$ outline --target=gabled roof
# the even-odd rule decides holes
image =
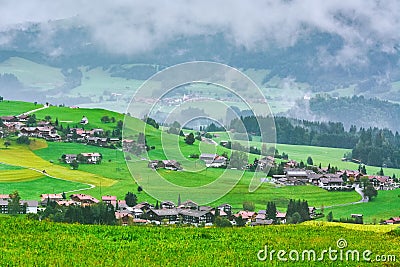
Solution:
[[[162,200],[161,205],[169,205],[176,206],[174,205],[176,204],[171,201],[163,201]]]
[[[102,201],[116,201],[117,199],[117,197],[115,196],[105,195],[107,196],[102,196]]]
[[[82,194],[72,194],[70,197],[73,199],[74,198],[78,199],[80,201],[90,201],[95,203],[99,203],[99,200],[95,198],[90,195]]]
[[[81,153],[81,155],[83,155],[85,157],[100,157],[101,156],[100,153],[94,152],[92,153]]]
[[[20,200],[20,204],[23,205],[26,203],[27,206],[30,207],[37,207],[38,205],[38,201],[34,200]]]
[[[286,218],[286,212],[281,212],[277,211],[276,216],[276,218]]]
[[[240,216],[244,219],[248,219],[252,217],[257,213],[249,211],[242,211],[244,210],[240,211],[236,214],[234,214],[235,217],[239,217]]]
[[[197,210],[183,209],[179,211],[179,215],[180,214],[184,216],[199,217],[203,216],[211,211],[207,210],[201,211]]]
[[[180,207],[198,207],[198,204],[195,202],[191,200],[187,200],[184,202],[182,202]]]
[[[178,211],[175,209],[150,209],[150,211],[154,212],[156,215],[161,216],[167,216],[178,215]]]

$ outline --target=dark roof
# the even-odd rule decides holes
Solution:
[[[179,211],[179,214],[186,216],[196,217],[200,217],[210,212],[210,210],[201,210],[203,211],[197,210],[183,209]]]
[[[161,216],[178,215],[178,211],[175,209],[149,209],[157,215],[160,216]]]

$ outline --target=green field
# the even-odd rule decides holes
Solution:
[[[81,183],[51,178],[46,176],[42,176],[33,180],[20,182],[0,182],[0,190],[1,194],[5,194],[13,192],[16,190],[18,191],[22,199],[34,199],[39,200],[41,194],[50,193],[59,193],[88,188],[89,186]]]
[[[325,214],[332,211],[334,219],[345,218],[350,217],[351,214],[364,214],[364,222],[369,223],[379,223],[381,219],[385,220],[391,217],[400,217],[400,189],[395,189],[397,190],[378,191],[378,197],[367,203],[353,205],[342,207],[334,207],[325,209]]]
[[[39,104],[35,105],[34,103],[31,103],[19,101],[10,101],[6,100],[0,102],[0,116],[12,116],[19,115],[28,111],[43,107],[43,105]]]
[[[0,227],[3,231],[0,235],[0,241],[3,245],[0,249],[0,266],[166,266],[302,266],[378,266],[382,264],[375,261],[377,255],[394,255],[398,260],[399,254],[398,245],[400,241],[399,231],[391,231],[392,227],[382,229],[381,225],[374,228],[359,226],[355,229],[325,224],[303,225],[288,225],[261,227],[229,228],[154,227],[123,227],[94,225],[90,226],[31,221],[23,218],[0,217]],[[338,239],[346,239],[347,247],[342,250],[344,254],[348,250],[357,250],[361,253],[360,262],[344,256],[342,260],[331,261],[326,253],[322,261],[310,259],[301,260],[302,250],[314,250],[318,259],[323,250],[338,249],[337,244]],[[265,249],[266,245],[268,250],[267,254],[272,250],[284,250],[288,252],[294,250],[300,252],[299,262],[290,259],[286,262],[279,261],[275,253],[272,260],[260,261],[257,256],[258,251]],[[366,250],[371,250],[373,263],[365,262],[361,254]],[[398,262],[386,262],[387,266],[398,266]]]
[[[109,186],[115,183],[116,181],[104,177],[100,174],[96,175],[91,173],[78,170],[73,170],[68,166],[60,166],[35,155],[32,149],[42,148],[48,145],[42,140],[33,140],[30,146],[23,145],[19,145],[14,142],[12,142],[11,146],[6,149],[2,143],[0,143],[0,161],[9,165],[15,165],[25,168],[33,168],[37,170],[46,170],[47,174],[59,178],[70,181],[93,184],[97,186],[101,184],[105,186]],[[16,176],[14,177],[17,179],[20,177]]]
[[[116,127],[116,122],[123,119],[123,114],[118,113],[102,109],[90,109],[78,108],[60,107],[52,106],[48,108],[37,112],[35,114],[38,119],[44,119],[45,116],[49,115],[54,122],[58,117],[59,123],[65,128],[68,124],[71,128],[75,127],[82,128],[82,127],[88,130],[95,128],[102,128],[105,130],[111,130]],[[104,116],[109,116],[110,118],[114,117],[117,121],[114,123],[102,123],[100,119]],[[81,126],[80,122],[83,116],[87,117],[90,122],[86,125]]]

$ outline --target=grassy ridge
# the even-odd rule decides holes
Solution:
[[[385,229],[377,228],[379,235],[371,228],[363,230],[362,225],[356,229],[347,229],[342,227],[322,224],[314,225],[296,225],[247,228],[184,228],[162,227],[126,227],[73,225],[31,221],[24,219],[0,217],[0,228],[3,229],[0,235],[0,242],[7,245],[0,247],[0,265],[5,266],[15,265],[22,266],[31,266],[35,265],[48,266],[177,266],[303,266],[307,265],[318,266],[371,266],[364,261],[331,261],[326,254],[322,262],[294,261],[289,261],[285,263],[278,261],[276,255],[272,261],[261,262],[257,258],[257,253],[267,245],[269,250],[295,250],[300,251],[314,249],[319,256],[323,249],[337,249],[336,241],[344,237],[348,245],[347,249],[362,251],[369,249],[373,254],[372,258],[378,255],[394,255],[400,257],[397,245],[400,241],[399,234],[390,233],[391,227]],[[373,262],[372,266],[377,266],[379,262]],[[394,262],[386,266],[396,266]]]
[[[102,128],[105,130],[111,130],[116,127],[116,123],[102,123],[100,119],[104,116],[115,117],[116,121],[123,120],[124,116],[123,114],[118,113],[102,109],[90,109],[76,108],[62,107],[50,106],[52,107],[36,112],[35,114],[38,119],[44,119],[45,116],[50,115],[54,121],[58,118],[60,124],[64,127],[70,126],[71,128],[76,126],[79,127],[83,127],[88,130],[95,128]],[[83,116],[87,117],[89,121],[88,125],[81,126],[80,122]]]
[[[19,115],[25,112],[39,108],[43,107],[43,105],[39,104],[36,105],[33,103],[18,101],[11,101],[5,100],[7,101],[1,101],[0,104],[0,116],[12,116]]]

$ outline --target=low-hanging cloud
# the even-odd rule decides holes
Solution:
[[[234,44],[249,49],[264,49],[271,45],[286,47],[296,44],[298,40],[306,38],[313,32],[325,32],[343,38],[343,49],[331,57],[324,57],[326,61],[321,64],[339,64],[348,60],[358,62],[364,62],[363,56],[372,48],[389,53],[397,53],[395,48],[400,42],[400,2],[393,0],[382,1],[374,0],[330,1],[308,0],[264,1],[233,1],[229,0],[217,1],[189,1],[185,0],[163,1],[85,1],[81,0],[75,1],[32,0],[28,1],[1,0],[0,5],[0,31],[24,26],[29,22],[40,22],[43,39],[38,43],[45,46],[52,34],[53,27],[46,27],[49,21],[66,19],[89,30],[91,41],[112,53],[121,54],[133,54],[148,51],[177,38],[208,34],[221,33]],[[0,40],[0,46],[13,38],[4,36]],[[321,55],[327,54],[325,50],[321,48]]]

